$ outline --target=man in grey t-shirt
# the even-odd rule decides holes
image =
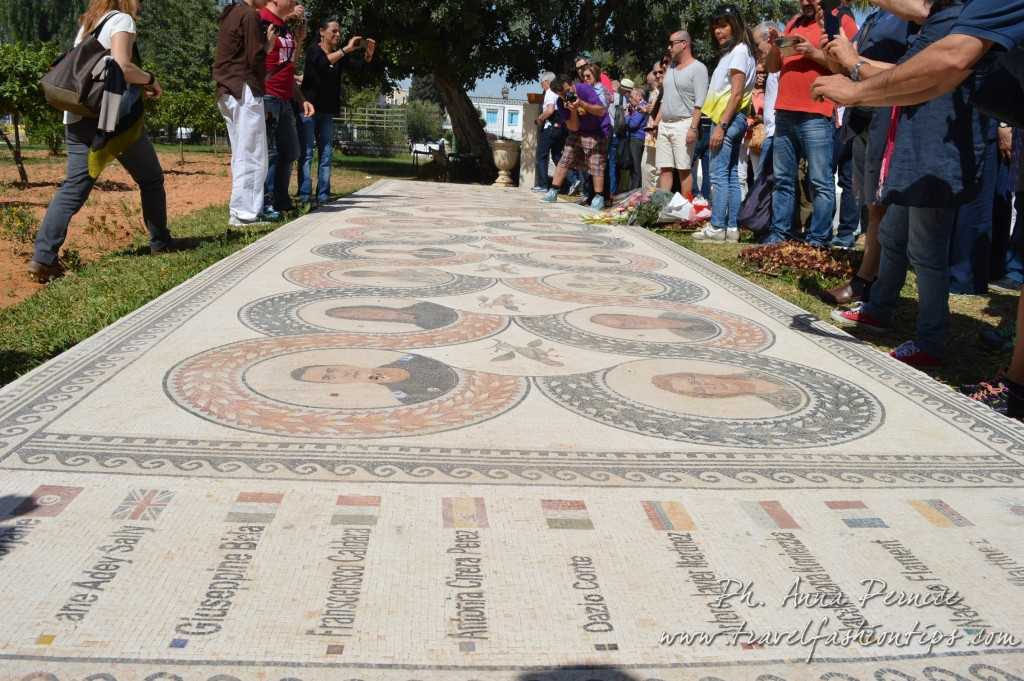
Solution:
[[[691,38],[687,31],[674,32],[668,39],[672,62],[666,70],[662,89],[663,93],[659,114],[655,124],[658,128],[656,159],[660,172],[659,188],[668,191],[672,189],[674,172],[678,172],[684,196],[692,193],[691,164],[691,155],[699,134],[701,111],[709,88],[709,75],[705,65],[693,57]]]

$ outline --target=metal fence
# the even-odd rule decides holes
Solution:
[[[392,107],[378,106],[361,108],[342,108],[339,115],[335,117],[335,146],[344,153],[353,154],[388,155],[408,151],[408,139],[405,107]]]

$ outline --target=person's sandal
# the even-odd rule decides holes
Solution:
[[[27,267],[27,272],[30,279],[36,282],[46,284],[64,275],[64,269],[58,261],[52,265],[48,265],[32,260]]]

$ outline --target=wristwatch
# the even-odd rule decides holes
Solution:
[[[865,60],[859,60],[850,70],[850,79],[855,82],[861,82],[860,69],[868,62]]]

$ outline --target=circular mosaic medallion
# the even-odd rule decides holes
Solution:
[[[567,271],[620,270],[647,272],[665,268],[668,264],[658,259],[638,254],[624,253],[602,253],[542,251],[538,253],[498,255],[501,260],[527,266]]]
[[[535,377],[534,381],[549,398],[579,415],[617,429],[658,438],[721,447],[779,449],[831,446],[864,437],[878,428],[885,417],[880,401],[859,387],[836,376],[782,360],[751,354],[745,360],[734,352],[730,362],[707,359],[648,359],[623,364],[608,370],[570,376]]]
[[[179,363],[165,376],[165,391],[176,404],[197,416],[226,427],[265,434],[317,438],[394,437],[450,431],[490,420],[516,406],[528,394],[528,382],[523,378],[456,369],[431,358],[392,350],[335,346],[326,335],[241,341],[205,352]]]
[[[306,288],[359,288],[392,289],[407,292],[430,290],[442,292],[431,295],[454,295],[481,290],[494,284],[492,279],[460,275],[429,267],[399,266],[381,261],[334,261],[308,264],[286,270],[282,275],[290,282]]]
[[[567,272],[539,278],[513,278],[503,280],[506,285],[526,293],[561,301],[589,304],[620,304],[633,302],[637,299],[683,303],[694,303],[710,295],[706,289],[692,282],[662,275],[647,273],[628,274],[612,272]]]
[[[424,347],[488,337],[505,327],[504,316],[488,314],[472,314],[422,300],[439,295],[460,295],[427,290],[390,291],[382,289],[349,291],[338,289],[314,289],[280,294],[249,303],[239,313],[239,320],[252,330],[268,336],[292,336],[317,333],[369,333],[374,329],[386,328],[426,336]],[[473,329],[469,337],[449,337],[441,331],[454,325]],[[442,342],[431,342],[432,335],[446,339]],[[482,290],[475,288],[461,292],[466,293]]]
[[[555,250],[559,251],[574,250],[612,250],[627,249],[632,247],[631,243],[622,239],[594,234],[578,233],[550,233],[534,233],[505,236],[490,237],[489,241],[503,245],[517,247],[532,250]]]
[[[748,352],[759,352],[774,344],[774,336],[767,328],[748,319],[715,309],[696,306],[663,304],[659,306],[611,306],[589,307],[562,314],[517,318],[518,324],[536,335],[578,347],[612,354],[651,357],[692,357],[692,345],[704,345]]]
[[[359,243],[337,242],[319,246],[312,251],[315,255],[336,260],[383,260],[393,265],[448,266],[476,263],[487,259],[491,255],[486,253],[469,253],[444,246],[408,245],[381,243]]]
[[[263,335],[276,336],[329,333],[336,337],[332,342],[347,342],[352,346],[367,347],[400,343],[402,348],[431,347],[466,342],[488,337],[501,331],[509,325],[508,318],[498,315],[463,312],[429,301],[378,296],[364,297],[366,291],[353,292],[322,289],[281,294],[250,303],[239,312],[240,322]]]
[[[345,240],[367,243],[377,242],[393,244],[412,245],[440,245],[458,243],[471,243],[481,240],[476,236],[448,234],[436,228],[408,229],[354,227],[332,231],[330,236]]]

